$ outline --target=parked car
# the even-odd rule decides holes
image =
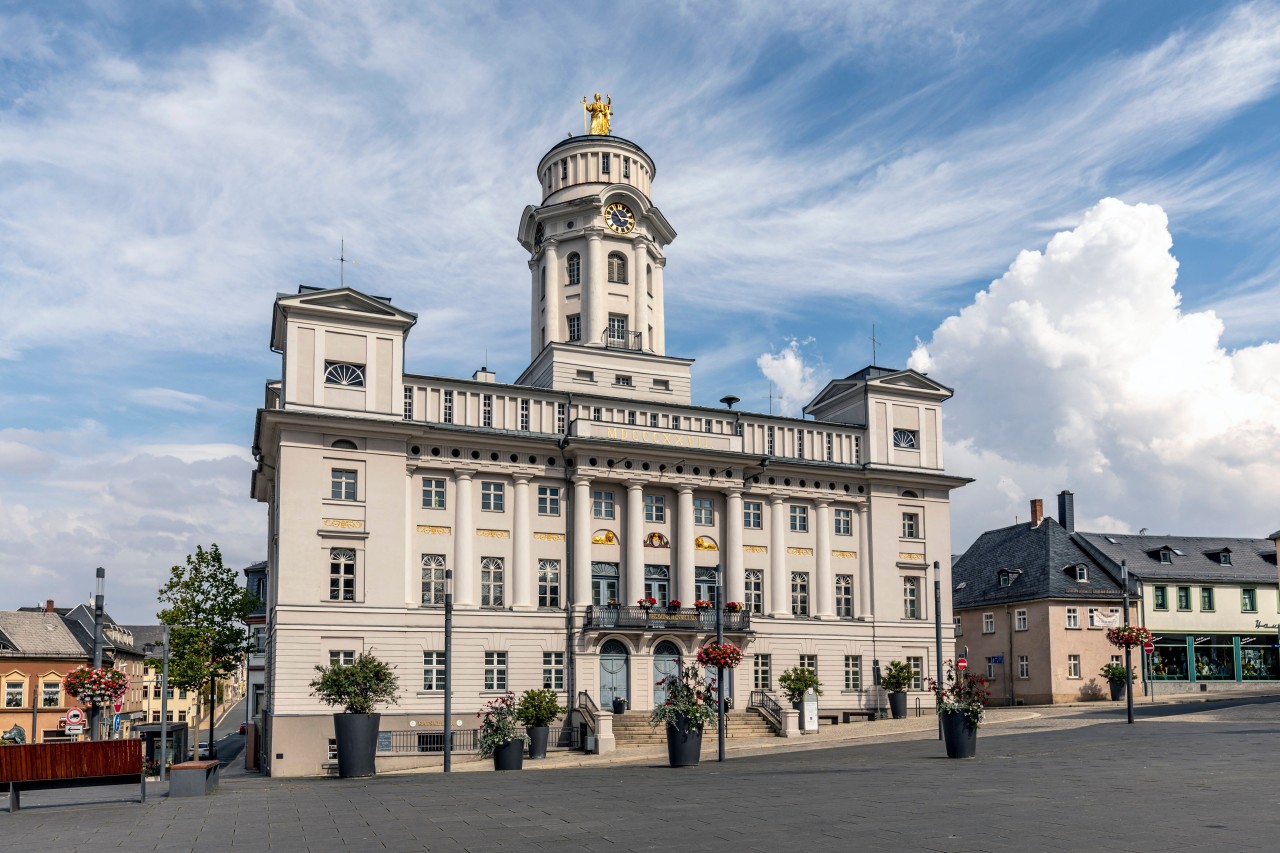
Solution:
[[[209,742],[200,741],[197,747],[193,747],[190,751],[190,756],[192,760],[208,758],[210,757]]]
[[[239,727],[239,734],[243,735],[246,733],[247,723],[241,723]]]

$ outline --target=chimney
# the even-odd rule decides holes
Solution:
[[[494,373],[490,372],[486,366],[482,366],[481,368],[473,373],[472,379],[478,382],[491,383],[495,382],[496,377]]]
[[[1042,522],[1044,517],[1043,508],[1043,500],[1038,498],[1030,500],[1031,520],[1032,527],[1038,527]]]
[[[1058,523],[1069,533],[1075,532],[1074,517],[1074,498],[1073,493],[1067,490],[1064,490],[1058,494]]]
[[[53,599],[47,599],[45,606],[45,613],[54,613],[55,609],[55,603]]]

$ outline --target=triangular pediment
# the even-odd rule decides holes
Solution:
[[[885,387],[900,388],[933,393],[952,394],[952,389],[942,385],[915,371],[909,369],[897,373],[870,379],[867,384]]]
[[[388,300],[368,295],[352,288],[321,290],[302,288],[298,294],[282,295],[277,298],[273,317],[272,346],[278,350],[283,346],[284,327],[283,318],[296,312],[322,317],[327,316],[337,319],[353,315],[367,322],[376,322],[407,330],[416,323],[417,315],[394,307]]]

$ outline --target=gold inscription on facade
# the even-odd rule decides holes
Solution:
[[[744,552],[749,553],[768,553],[768,546],[752,545],[744,545],[743,548]]]
[[[644,430],[611,427],[606,430],[606,438],[613,440],[706,449],[710,448],[711,444],[705,437],[698,435],[687,435]]]
[[[801,547],[788,547],[786,552],[790,555],[799,556],[813,556],[813,549]]]
[[[510,532],[506,530],[486,529],[476,529],[476,535],[481,537],[499,539],[510,539]]]
[[[553,533],[535,532],[533,535],[534,539],[542,541],[555,542],[565,541],[565,534],[559,533]]]
[[[417,532],[429,535],[451,535],[451,528],[447,527],[427,525],[416,525]]]
[[[925,562],[925,555],[922,553],[904,552],[900,552],[899,557],[899,561],[906,562],[922,563]]]
[[[323,526],[331,528],[354,530],[359,530],[364,528],[364,522],[359,520],[326,518],[322,520]]]
[[[857,553],[852,551],[840,550],[834,550],[831,552],[833,557],[840,559],[857,559]]]

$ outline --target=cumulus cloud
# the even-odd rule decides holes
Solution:
[[[1022,251],[1005,274],[935,330],[929,343],[919,343],[909,363],[958,389],[947,411],[950,468],[980,480],[956,495],[957,550],[984,529],[1008,524],[1027,511],[1022,496],[1049,498],[1064,487],[1076,492],[1080,517],[1116,529],[1145,527],[1193,534],[1263,536],[1276,527],[1280,487],[1280,345],[1270,342],[1229,352],[1222,348],[1223,324],[1213,311],[1182,312],[1168,220],[1161,207],[1107,198],[1088,210],[1074,229],[1053,236],[1044,251]]]
[[[827,374],[824,368],[806,362],[802,348],[813,343],[813,338],[802,341],[793,338],[778,352],[761,354],[756,360],[758,367],[775,388],[774,392],[778,401],[779,413],[787,415],[797,415],[805,404],[811,400],[826,382]]]

